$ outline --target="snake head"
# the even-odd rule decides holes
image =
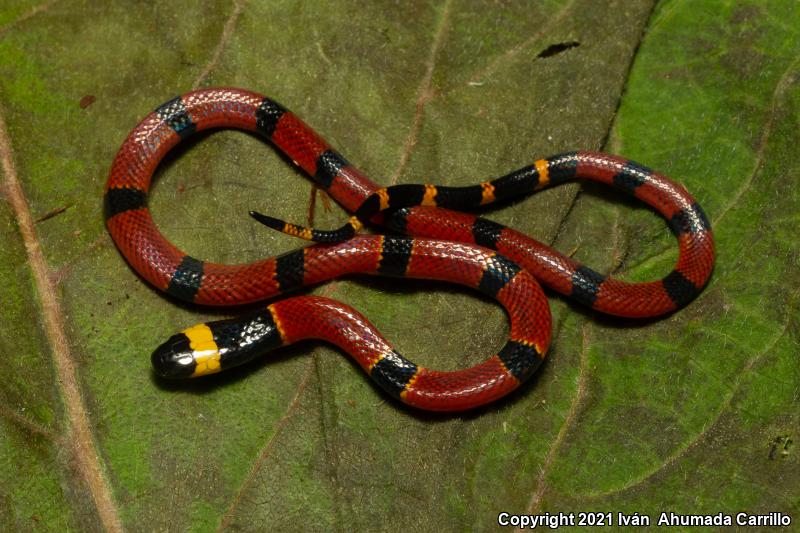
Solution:
[[[184,332],[172,336],[154,351],[151,358],[153,368],[158,376],[169,379],[183,379],[195,376],[198,365],[195,356],[195,351],[190,344],[190,340]]]
[[[181,379],[198,377],[219,372],[224,368],[229,368],[243,364],[264,353],[283,345],[282,337],[273,317],[267,308],[249,316],[198,324],[187,329],[171,337],[154,351],[151,358],[153,367],[158,376],[169,379]]]

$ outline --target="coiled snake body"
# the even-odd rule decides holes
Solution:
[[[639,164],[603,153],[573,152],[546,158],[499,178],[465,188],[415,184],[379,188],[291,112],[267,97],[242,89],[220,88],[193,91],[166,103],[142,120],[127,137],[114,160],[105,192],[106,225],[121,252],[138,273],[156,287],[183,301],[209,305],[233,305],[263,300],[302,287],[347,274],[358,273],[444,280],[473,287],[497,299],[510,316],[510,339],[498,353],[474,367],[447,373],[419,367],[399,354],[360,313],[327,297],[301,296],[278,301],[249,317],[197,325],[173,336],[152,354],[153,367],[162,377],[181,378],[213,373],[245,362],[270,349],[310,337],[330,341],[347,351],[382,388],[409,405],[431,410],[452,411],[473,408],[504,396],[526,379],[539,367],[550,341],[551,318],[545,297],[537,281],[600,312],[629,317],[648,317],[668,313],[688,303],[704,287],[714,266],[713,238],[705,214],[683,187]],[[154,224],[146,203],[153,172],[168,151],[195,132],[220,127],[241,129],[259,133],[286,154],[347,210],[356,213],[342,231],[322,232],[255,215],[273,227],[304,238],[329,241],[249,264],[227,265],[204,262],[185,254],[165,239]],[[630,284],[602,275],[516,231],[480,217],[449,209],[469,209],[518,196],[575,179],[586,179],[611,185],[649,204],[666,218],[679,243],[679,259],[673,271],[660,281]],[[353,235],[362,222],[378,221],[408,236]]]

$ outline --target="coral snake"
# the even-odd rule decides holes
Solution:
[[[699,206],[682,186],[637,163],[603,153],[573,152],[542,159],[504,176],[467,187],[403,184],[381,189],[325,142],[315,131],[275,101],[250,91],[228,88],[196,90],[166,102],[139,123],[123,143],[113,163],[104,194],[106,225],[119,249],[134,269],[154,286],[181,300],[208,305],[233,305],[264,300],[298,288],[352,273],[435,279],[467,285],[495,298],[506,310],[510,319],[510,338],[500,351],[471,368],[448,372],[424,369],[400,355],[360,313],[342,303],[319,296],[300,296],[280,300],[247,317],[196,325],[174,336],[156,349],[151,358],[157,374],[170,379],[210,374],[243,363],[271,349],[307,338],[327,339],[349,353],[381,387],[407,404],[428,410],[455,411],[477,407],[505,395],[530,376],[543,361],[550,339],[551,320],[548,304],[537,280],[554,290],[603,313],[627,317],[650,317],[674,311],[689,302],[705,286],[715,262],[711,227]],[[274,144],[353,216],[340,230],[321,231],[286,223],[254,213],[255,218],[279,230],[311,240],[328,241],[248,264],[228,265],[200,261],[182,252],[160,234],[146,205],[153,172],[167,152],[192,134],[211,128],[235,128],[256,132]],[[660,281],[631,284],[600,274],[514,230],[471,214],[458,212],[523,195],[576,178],[609,184],[644,201],[665,217],[680,246],[676,268]],[[367,221],[380,222],[405,236],[354,234]]]

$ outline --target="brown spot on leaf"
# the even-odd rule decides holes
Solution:
[[[79,105],[81,109],[85,109],[89,106],[96,101],[96,97],[93,95],[85,95],[80,99],[79,104]]]

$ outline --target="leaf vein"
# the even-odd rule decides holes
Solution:
[[[550,29],[558,24],[571,12],[576,0],[572,0],[566,4],[556,16],[552,18],[538,31],[523,41],[508,49],[499,55],[485,67],[478,71],[468,78],[464,85],[469,86],[480,84],[480,80],[494,73],[500,66],[511,61],[522,52],[541,39]]]
[[[590,324],[586,322],[582,328],[582,344],[578,380],[573,400],[556,437],[550,447],[539,473],[534,491],[529,502],[527,509],[527,514],[535,514],[539,510],[544,494],[547,490],[546,480],[556,457],[575,419],[586,394],[588,367],[588,353]]]
[[[70,350],[65,328],[65,318],[58,299],[55,286],[38,237],[28,203],[17,175],[11,142],[2,113],[0,113],[0,161],[6,178],[2,185],[3,192],[12,208],[28,255],[28,260],[34,279],[43,316],[44,327],[50,346],[57,377],[57,383],[64,401],[68,423],[68,434],[63,440],[71,446],[71,452],[77,468],[84,480],[92,497],[100,519],[105,529],[114,532],[123,530],[118,510],[112,495],[112,490],[104,474],[99,452],[95,443],[86,406],[84,402],[73,355]]]
[[[0,28],[0,37],[14,27],[30,19],[37,15],[46,11],[55,4],[59,0],[52,0],[39,5],[31,9],[14,20],[8,23],[4,26]]]
[[[197,89],[201,84],[205,82],[208,77],[213,70],[219,63],[222,55],[236,26],[236,23],[244,7],[244,0],[234,0],[231,14],[224,24],[222,33],[213,54],[211,59],[192,84],[192,89]]]
[[[233,520],[245,493],[252,485],[263,465],[274,449],[278,438],[281,434],[288,422],[298,409],[303,392],[305,391],[309,382],[313,368],[313,359],[310,359],[307,365],[302,379],[299,384],[295,394],[288,406],[286,411],[277,423],[273,434],[264,446],[255,461],[254,461],[248,474],[244,479],[232,501],[225,513],[217,531],[225,531],[229,528]]]
[[[390,180],[390,185],[395,185],[408,165],[409,160],[417,141],[418,135],[422,125],[422,120],[426,104],[435,96],[432,86],[432,79],[437,60],[448,25],[452,0],[447,0],[444,6],[431,48],[424,75],[420,83],[413,121],[400,155],[400,160]]]

